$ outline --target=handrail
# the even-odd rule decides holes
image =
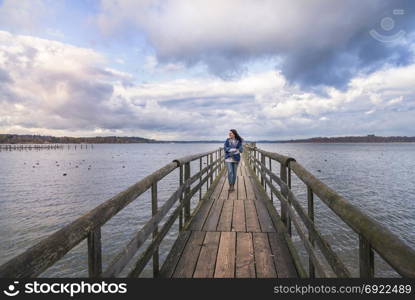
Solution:
[[[206,156],[210,154],[216,152],[214,151],[209,151],[207,152],[201,153],[185,156],[181,158],[175,159],[172,161],[175,162],[180,166],[195,160],[200,158],[201,157]]]
[[[377,221],[365,214],[358,208],[349,202],[314,176],[297,162],[291,162],[290,167],[301,180],[308,185],[321,200],[347,224],[357,233],[363,236],[377,252],[383,258],[400,274],[407,277],[415,277],[415,251],[407,245],[399,238],[388,229]]]
[[[83,240],[88,238],[89,273],[91,277],[101,276],[101,239],[100,228],[110,219],[129,204],[150,188],[155,192],[152,201],[157,201],[157,182],[177,168],[181,169],[187,167],[188,175],[185,181],[181,179],[179,189],[171,196],[175,202],[185,190],[183,199],[189,198],[187,202],[180,203],[181,207],[190,210],[190,198],[187,194],[191,191],[195,193],[194,189],[190,191],[190,185],[200,177],[201,182],[209,184],[208,178],[212,180],[214,173],[218,174],[224,160],[223,147],[215,150],[187,156],[174,160],[108,200],[77,219],[71,223],[65,226],[28,249],[0,266],[0,278],[7,277],[19,278],[26,277],[36,277],[62,258],[68,252]],[[205,156],[208,161],[208,166],[190,178],[190,162],[200,158],[200,167]],[[170,207],[162,212],[153,211],[153,216],[149,222],[155,227],[166,214]],[[202,176],[206,173],[206,178],[202,180]],[[203,186],[199,182],[198,189]],[[213,154],[217,155],[213,161]],[[179,176],[184,176],[182,171]]]
[[[294,194],[289,188],[288,185],[264,166],[264,170],[271,179],[265,178],[264,179],[270,187],[271,191],[274,192],[277,197],[287,208],[291,218],[299,233],[303,233],[295,219],[297,219],[294,213],[294,209],[309,231],[309,234],[313,236],[320,247],[323,254],[330,263],[336,274],[342,277],[351,277],[350,273],[337,255],[331,248],[331,247],[325,240],[318,231],[313,222],[304,210]],[[274,180],[280,187],[281,191],[271,184],[271,180]],[[314,257],[315,256],[313,248],[308,251],[313,253]],[[310,245],[306,242],[306,247],[310,248]],[[287,195],[287,197],[283,197],[283,193]],[[258,162],[260,167],[262,164]]]
[[[360,277],[374,277],[374,266],[373,249],[395,270],[402,276],[415,278],[415,250],[406,245],[403,241],[384,226],[364,213],[318,179],[292,158],[277,153],[265,151],[252,144],[245,144],[248,160],[254,169],[259,171],[264,188],[268,185],[271,191],[281,202],[281,217],[290,232],[291,217],[297,229],[293,207],[305,224],[309,232],[309,241],[305,241],[301,231],[299,233],[310,255],[310,273],[314,273],[313,250],[308,248],[314,248],[314,242],[317,242],[330,265],[336,270],[337,275],[348,276],[348,270],[344,268],[325,240],[316,231],[314,224],[314,211],[313,192],[353,230],[359,235],[360,271]],[[290,189],[291,181],[291,170],[306,184],[308,193],[308,215],[306,214]],[[265,157],[278,161],[281,167],[280,177],[272,173],[265,163]],[[280,187],[280,192],[271,182],[276,182]],[[256,153],[261,154],[261,161],[256,157]]]
[[[155,226],[159,223],[177,201],[181,193],[200,177],[199,173],[194,175],[183,183],[170,197],[158,211],[144,226],[134,237],[128,244],[127,246],[123,248],[115,258],[108,269],[104,272],[103,277],[113,277],[117,275],[125,266],[127,262],[131,259],[138,249],[146,240],[153,231]]]

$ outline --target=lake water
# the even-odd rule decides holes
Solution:
[[[218,149],[222,144],[190,144],[135,144],[95,145],[93,149],[71,149],[30,151],[0,151],[0,265],[90,210],[176,158],[195,153]],[[257,143],[258,147],[294,157],[312,173],[355,205],[386,226],[414,249],[415,243],[415,143],[375,144],[264,144]],[[104,270],[118,252],[148,220],[151,214],[150,194],[146,192],[102,227],[103,260]],[[358,264],[357,248],[358,244],[357,236],[317,198],[315,222],[322,233],[344,260],[352,272],[356,275]],[[69,252],[60,262],[44,272],[41,276],[75,277],[87,275],[86,241]],[[177,170],[164,178],[158,187],[161,205],[178,186],[178,174]],[[177,222],[160,248],[160,257],[164,259],[177,235]],[[306,204],[306,188],[294,175],[292,188],[301,202]],[[376,274],[382,276],[396,276],[377,256]],[[199,170],[199,161],[192,164],[192,170]],[[150,266],[142,276],[148,276],[152,271]],[[301,243],[296,238],[296,244],[302,253]]]

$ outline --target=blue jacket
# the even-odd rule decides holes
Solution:
[[[240,155],[239,153],[235,154],[229,151],[232,148],[228,137],[228,140],[227,138],[224,144],[225,158],[225,159],[230,157],[232,156],[234,160],[239,162],[240,160]],[[241,153],[243,152],[243,147],[242,142],[238,140],[238,142],[235,148],[239,150],[240,154]]]

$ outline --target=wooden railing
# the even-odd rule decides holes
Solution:
[[[245,145],[244,155],[252,171],[256,176],[265,193],[268,188],[271,193],[271,197],[276,196],[279,200],[281,205],[280,210],[282,222],[288,235],[292,236],[292,223],[304,245],[309,257],[308,277],[313,278],[317,272],[319,277],[327,277],[326,270],[316,251],[318,247],[329,265],[337,277],[351,277],[351,273],[329,244],[319,232],[315,225],[314,218],[314,195],[316,195],[359,236],[359,276],[363,278],[374,278],[374,250],[401,276],[415,278],[415,251],[380,223],[374,220],[315,177],[293,158],[276,153],[265,151],[256,147],[255,143]],[[301,181],[305,183],[307,190],[307,210],[304,209],[291,189],[291,177],[293,171]],[[278,162],[280,166],[279,171],[279,176],[271,170],[272,161]],[[301,274],[305,269],[296,260],[297,266]],[[269,208],[273,205],[272,197],[267,204]],[[292,253],[293,257],[297,257],[299,253]]]
[[[89,277],[117,277],[130,261],[144,243],[152,236],[151,242],[141,254],[130,272],[128,277],[138,277],[151,258],[153,262],[153,275],[157,277],[159,270],[159,245],[179,217],[179,231],[183,228],[190,219],[191,213],[191,199],[199,190],[199,201],[208,197],[213,190],[216,178],[223,172],[224,153],[222,148],[212,151],[193,155],[174,160],[117,195],[103,203],[68,225],[52,234],[40,242],[19,255],[0,266],[0,278],[7,277],[11,278],[36,277],[60,260],[64,255],[82,241],[87,239],[88,255],[88,269]],[[152,217],[135,235],[130,241],[114,258],[105,271],[102,270],[101,227],[109,220],[133,201],[151,188]],[[162,206],[158,208],[158,182],[177,168],[179,168],[179,187]],[[190,162],[199,160],[199,171],[192,176]],[[167,215],[178,200],[179,202],[162,227],[158,228],[159,224]],[[206,184],[207,190],[202,198],[202,187]],[[199,182],[192,189],[192,183]],[[206,167],[201,163],[206,159]]]

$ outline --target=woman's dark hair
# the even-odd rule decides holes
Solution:
[[[244,140],[242,138],[235,129],[230,129],[230,130],[235,136],[235,138],[241,142]]]

